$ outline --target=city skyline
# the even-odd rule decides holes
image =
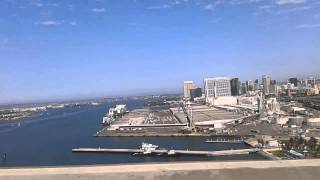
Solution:
[[[0,105],[9,105],[28,104],[49,103],[75,102],[79,101],[92,100],[107,98],[130,98],[134,97],[153,96],[179,95],[177,94],[184,95],[184,87],[182,86],[180,81],[180,87],[171,91],[166,92],[161,90],[142,92],[143,93],[112,95],[85,96],[83,97],[79,96],[66,98],[59,98],[37,99],[26,101],[7,102],[1,103],[0,101]],[[232,87],[232,80],[237,78],[240,83],[245,84],[248,82],[253,82],[253,79],[249,80],[242,80],[236,77],[223,77],[219,76],[221,77],[212,77],[204,78],[201,83],[199,82],[196,83],[192,81],[193,85],[192,89],[194,90],[199,89],[204,91],[204,86],[205,86],[204,82],[206,79],[225,78],[229,78],[230,80],[230,84]],[[284,83],[286,83],[295,84],[290,82],[289,83],[290,79],[295,79],[299,80],[299,84],[302,80],[308,80],[311,78],[319,81],[320,80],[320,76],[297,77],[292,77],[285,79],[282,81],[278,81],[269,76],[272,80],[272,81],[276,81],[277,84],[287,85],[289,85]],[[262,80],[264,75],[263,74],[260,78],[254,79],[259,81],[258,85],[264,86]],[[239,89],[243,86],[239,84]],[[241,94],[237,95],[235,96],[241,96],[239,95]],[[183,82],[187,82],[189,81],[185,81]],[[205,93],[203,92],[201,91],[201,93]],[[262,90],[263,92],[263,89],[259,89]]]
[[[320,41],[316,41],[320,31],[320,3],[315,0],[257,0],[203,1],[181,0],[146,1],[140,0],[112,1],[96,0],[80,1],[47,1],[35,0],[25,1],[7,0],[1,2],[0,10],[2,27],[0,31],[0,58],[2,64],[0,68],[0,104],[58,99],[132,95],[181,92],[181,81],[191,80],[201,87],[204,78],[222,76],[237,77],[241,80],[261,80],[261,76],[265,74],[276,80],[282,81],[292,77],[306,77],[319,75],[319,53]]]

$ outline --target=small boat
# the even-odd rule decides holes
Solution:
[[[141,146],[141,149],[144,150],[155,150],[159,148],[159,146],[147,143],[143,142]]]
[[[172,156],[176,154],[175,150],[169,150],[168,153],[169,156]]]
[[[144,151],[141,153],[135,153],[132,155],[149,155],[153,153],[153,151],[158,149],[159,147],[159,146],[148,143],[142,142],[141,148],[140,149]]]

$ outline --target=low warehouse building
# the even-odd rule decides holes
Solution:
[[[288,125],[291,125],[302,126],[302,125],[305,120],[305,118],[303,117],[298,116],[296,117],[290,117],[288,121]]]
[[[307,121],[307,125],[313,127],[320,127],[320,118],[309,118]]]

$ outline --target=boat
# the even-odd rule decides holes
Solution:
[[[145,151],[152,150],[150,151],[155,150],[159,148],[159,146],[147,143],[143,142],[142,141],[141,149]]]
[[[116,106],[109,109],[107,114],[103,117],[102,124],[106,126],[110,126],[112,122],[116,120],[124,115],[130,111],[127,110],[127,106],[124,104],[120,105],[116,105]]]
[[[170,156],[172,156],[176,154],[175,150],[171,149],[173,150],[169,150],[167,154]]]
[[[153,153],[153,151],[158,149],[159,147],[159,146],[148,143],[142,142],[142,144],[140,148],[140,149],[144,151],[141,153],[135,153],[132,155],[149,155]]]

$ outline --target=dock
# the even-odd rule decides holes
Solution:
[[[217,140],[207,140],[203,142],[208,143],[240,143],[240,144],[244,143],[244,140],[240,139],[236,139],[232,140],[228,139],[221,139]]]
[[[260,150],[256,148],[251,148],[253,149],[243,149],[233,150],[213,151],[202,151],[182,150],[173,150],[161,149],[151,150],[150,154],[154,154],[173,155],[188,155],[209,156],[218,156],[237,155],[241,155],[246,154],[259,152]],[[117,149],[97,148],[79,148],[77,149],[72,149],[73,154],[74,153],[127,153],[132,154],[139,153],[143,154],[145,150],[139,149]]]

